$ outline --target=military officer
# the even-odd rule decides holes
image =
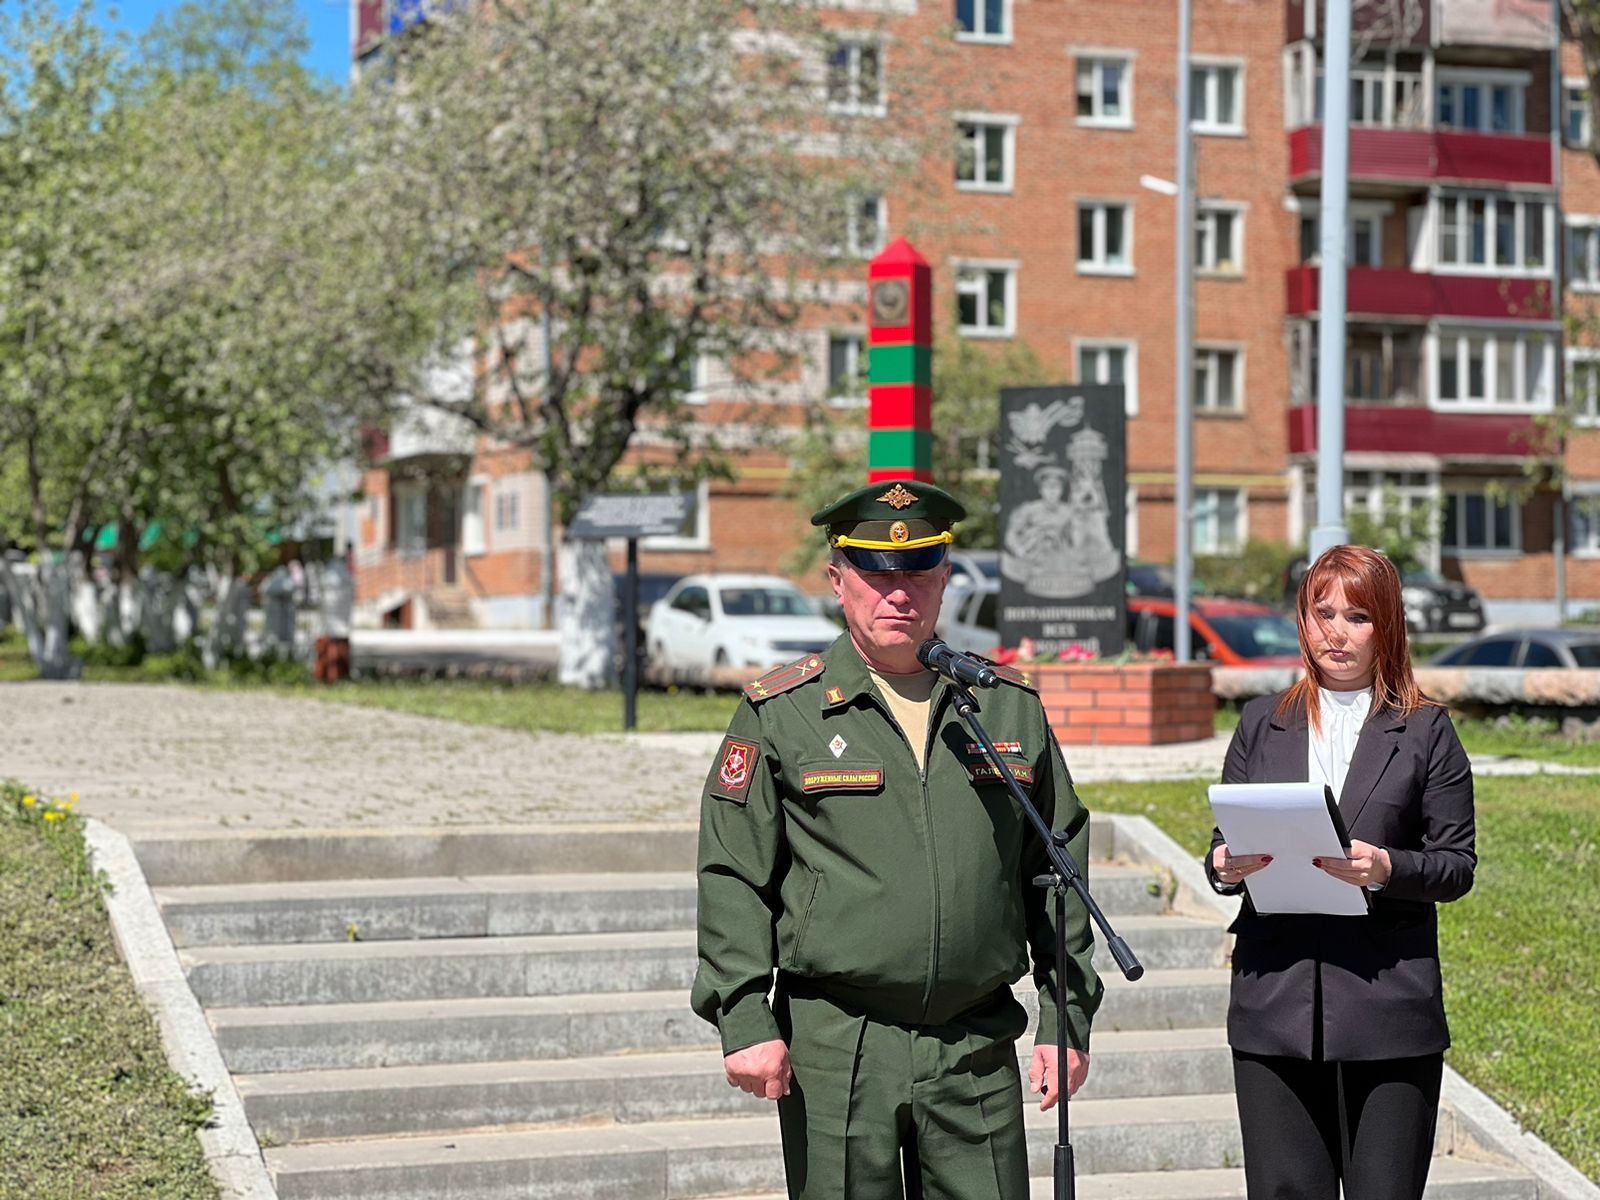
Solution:
[[[1090,1024],[1103,990],[1092,965],[1088,916],[1076,898],[1069,903],[1068,962],[1055,963],[1052,897],[1031,881],[1048,866],[1041,842],[955,710],[947,684],[921,666],[915,649],[932,634],[949,574],[950,527],[966,515],[959,502],[932,484],[906,481],[856,490],[813,515],[833,548],[828,573],[848,629],[830,648],[770,672],[747,687],[704,787],[699,848],[699,963],[691,1000],[695,1011],[719,1028],[729,1084],[778,1103],[790,1197],[877,1200],[892,1196],[1019,1200],[1029,1193],[1015,1040],[1026,1031],[1026,1013],[1009,989],[1032,965],[1041,1000],[1029,1081],[1046,1109],[1087,1077]],[[1077,863],[1087,865],[1088,822],[1038,700],[1017,671],[1014,686],[983,693],[982,715],[998,749],[1053,829],[1068,831]],[[1065,1004],[1071,1033],[1063,1072],[1056,1045],[1056,1004]]]

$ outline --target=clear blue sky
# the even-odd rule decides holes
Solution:
[[[347,81],[350,61],[349,0],[294,0],[306,26],[313,46],[304,61],[308,67],[338,82]],[[103,14],[115,7],[119,19],[106,23],[134,34],[145,29],[157,15],[178,6],[179,0],[96,0],[96,9]]]

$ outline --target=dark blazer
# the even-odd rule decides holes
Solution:
[[[1367,1060],[1414,1056],[1442,1051],[1449,1045],[1437,948],[1436,903],[1458,899],[1471,889],[1476,861],[1473,786],[1470,764],[1444,708],[1428,705],[1406,719],[1386,711],[1373,714],[1361,731],[1338,804],[1350,837],[1388,849],[1393,871],[1383,891],[1372,894],[1369,914],[1357,917],[1255,913],[1246,885],[1218,886],[1209,852],[1204,864],[1208,878],[1222,894],[1246,893],[1243,908],[1230,930],[1236,934],[1228,1026],[1230,1045],[1247,1053],[1333,1060]],[[1303,708],[1279,717],[1282,694],[1254,699],[1246,705],[1224,761],[1224,783],[1303,782],[1308,779],[1308,724]],[[1224,839],[1214,830],[1212,852]]]

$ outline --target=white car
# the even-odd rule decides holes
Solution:
[[[665,667],[715,666],[770,667],[825,649],[839,636],[840,628],[820,615],[816,603],[786,579],[768,575],[712,574],[687,576],[651,607],[648,629],[649,657],[654,665]]]

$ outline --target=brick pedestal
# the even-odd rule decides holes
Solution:
[[[1211,689],[1211,666],[1203,663],[1138,662],[1134,663],[1034,663],[1021,666],[1035,681],[1054,732],[1062,745],[1124,744],[1151,745],[1207,739],[1214,735],[1215,699]]]

